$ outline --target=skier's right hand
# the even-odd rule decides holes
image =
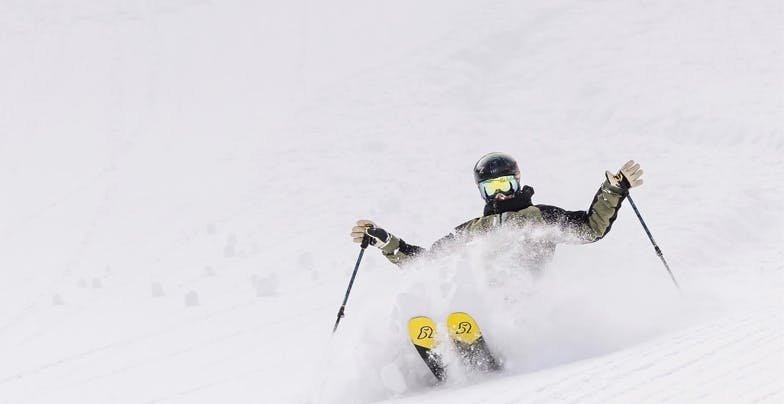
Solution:
[[[367,236],[369,240],[369,244],[379,248],[383,250],[385,246],[388,246],[393,237],[390,233],[379,227],[372,221],[362,219],[364,220],[358,220],[356,225],[352,229],[351,235],[354,242],[357,243],[361,243],[364,237]]]

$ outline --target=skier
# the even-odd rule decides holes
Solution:
[[[533,271],[539,271],[553,256],[556,244],[571,241],[590,243],[603,238],[610,230],[628,190],[642,184],[640,166],[633,161],[629,161],[614,175],[608,170],[587,211],[568,211],[552,205],[534,205],[531,200],[535,190],[521,182],[521,174],[516,161],[508,155],[495,152],[481,157],[474,167],[474,178],[485,204],[483,216],[472,219],[456,227],[453,232],[435,242],[429,251],[421,247],[406,242],[368,220],[359,220],[352,230],[351,235],[354,242],[360,243],[367,236],[370,244],[379,248],[385,257],[399,266],[425,254],[437,252],[450,243],[468,242],[473,238],[502,228],[521,233],[521,265]],[[449,336],[466,368],[481,372],[499,371],[504,365],[488,347],[476,321],[466,312],[454,312],[447,317],[446,323]],[[438,342],[435,321],[426,316],[416,316],[409,320],[409,336],[418,353],[439,382],[443,382],[447,379],[446,365],[440,353],[435,349]]]
[[[530,244],[523,264],[532,270],[538,270],[552,258],[556,244],[574,240],[583,243],[594,242],[604,237],[610,230],[621,204],[630,189],[642,184],[640,165],[630,160],[616,174],[606,171],[604,181],[594,196],[587,211],[568,211],[552,205],[533,205],[531,198],[534,193],[533,187],[521,183],[521,174],[516,161],[507,154],[495,152],[483,155],[474,166],[474,179],[485,202],[483,216],[472,219],[456,227],[454,231],[434,243],[429,252],[435,252],[452,242],[466,242],[475,237],[503,227],[523,230],[538,228],[555,228],[557,232],[538,232],[543,235],[560,235],[553,238],[533,239],[527,236],[524,242]],[[423,248],[406,242],[368,220],[358,220],[351,233],[354,242],[361,243],[364,236],[368,236],[370,244],[378,248],[387,259],[400,266],[428,252]]]

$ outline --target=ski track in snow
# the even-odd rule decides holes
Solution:
[[[65,7],[49,0],[0,4],[0,185],[0,403],[367,403],[372,402],[573,403],[778,403],[784,401],[784,214],[784,126],[784,5],[775,0],[696,2],[578,2],[456,1],[369,3],[356,0],[276,2],[176,0],[156,2],[78,0]],[[634,192],[636,201],[684,290],[678,296],[629,207],[624,206],[609,236],[594,245],[561,247],[548,273],[537,283],[511,270],[502,252],[494,251],[492,268],[484,261],[487,245],[400,272],[370,247],[363,261],[338,333],[329,335],[358,251],[346,236],[354,219],[370,218],[407,241],[426,246],[481,210],[469,169],[482,153],[502,150],[519,158],[525,182],[536,188],[535,202],[583,210],[604,174],[632,157],[643,165],[645,185]],[[438,388],[405,337],[405,320],[414,313],[438,316],[459,308],[477,316],[490,344],[507,359],[507,371],[482,378],[461,374]],[[482,284],[492,278],[501,288]]]

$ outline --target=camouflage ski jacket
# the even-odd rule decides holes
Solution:
[[[530,255],[524,259],[534,266],[540,266],[550,260],[554,253],[556,244],[570,242],[575,243],[589,243],[599,240],[609,232],[627,191],[612,185],[606,179],[594,196],[587,211],[568,211],[555,206],[545,205],[535,205],[530,201],[535,191],[529,186],[524,186],[513,199],[502,201],[491,201],[486,204],[483,216],[472,219],[456,227],[453,232],[435,242],[429,251],[421,247],[410,244],[394,236],[382,250],[382,254],[393,263],[401,265],[420,255],[430,252],[436,252],[449,244],[456,242],[466,243],[476,237],[501,228],[518,229],[522,231],[535,229],[554,230],[537,232],[542,237],[532,239],[528,237],[523,242],[531,244]]]

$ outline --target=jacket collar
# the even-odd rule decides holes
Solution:
[[[526,208],[532,206],[532,201],[531,199],[534,193],[534,189],[528,185],[524,185],[521,190],[517,192],[513,198],[505,200],[492,200],[487,202],[484,208],[484,216],[492,215],[512,211],[518,211]]]

